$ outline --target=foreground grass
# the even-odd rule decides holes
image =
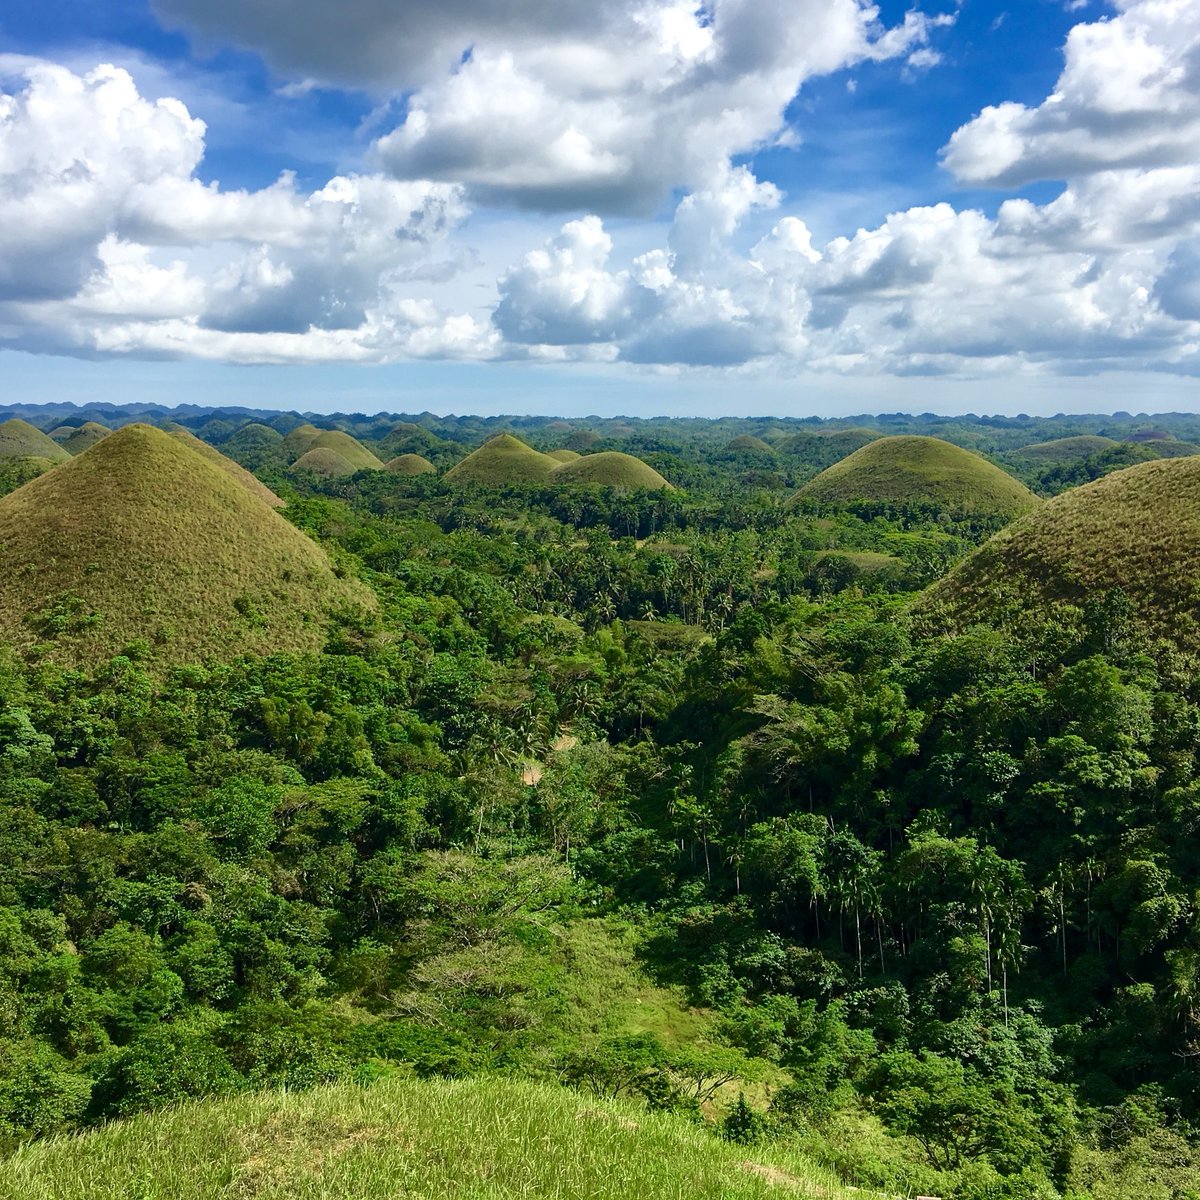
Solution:
[[[721,1142],[703,1129],[680,1118],[601,1101],[560,1088],[492,1079],[448,1081],[385,1080],[366,1088],[341,1085],[298,1094],[258,1093],[149,1114],[87,1134],[27,1146],[0,1165],[1,1200],[250,1200],[381,1200],[399,1197],[453,1200],[745,1200],[775,1196],[870,1200],[870,1195],[841,1187],[832,1176],[800,1158],[758,1152]]]

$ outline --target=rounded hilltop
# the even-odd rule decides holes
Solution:
[[[406,453],[389,460],[385,465],[386,471],[403,476],[413,476],[425,474],[436,473],[436,469],[430,461],[421,455],[414,453]]]
[[[292,472],[309,472],[327,478],[343,478],[355,473],[356,468],[337,451],[326,447],[314,447],[300,456],[288,469]]]
[[[1118,446],[1119,442],[1101,435],[1076,435],[1028,445],[1019,448],[1012,453],[1025,457],[1048,461],[1064,461],[1087,458]]]
[[[1003,619],[1011,614],[1050,610],[1062,602],[1081,604],[1119,588],[1131,602],[1134,618],[1152,635],[1167,637],[1195,651],[1200,645],[1200,458],[1175,458],[1142,463],[1062,493],[990,539],[923,594],[916,608],[947,628]]]
[[[584,456],[556,467],[550,478],[551,482],[578,485],[599,485],[627,490],[644,489],[654,490],[671,489],[672,485],[658,472],[638,458],[621,452],[607,451]]]
[[[327,430],[319,433],[307,446],[307,451],[323,449],[333,451],[349,464],[352,472],[363,470],[382,470],[385,464],[353,436],[341,430]]]
[[[800,489],[795,498],[834,506],[859,502],[926,507],[1012,518],[1039,504],[1038,498],[1016,479],[977,454],[937,438],[917,436],[895,436],[875,439],[820,473]]]
[[[363,586],[336,578],[323,551],[235,477],[180,438],[146,425],[129,425],[0,500],[0,632],[0,642],[70,665],[90,665],[120,652],[133,641],[144,643],[157,663],[236,658],[242,654],[318,650],[333,611],[373,606],[374,600]]]
[[[97,422],[89,420],[76,427],[63,426],[48,435],[72,455],[77,455],[111,434],[112,430]]]
[[[503,433],[493,437],[445,473],[445,480],[458,484],[474,484],[491,487],[544,481],[559,464],[556,460],[535,450],[511,434]]]
[[[0,424],[0,462],[22,459],[44,459],[56,464],[71,459],[71,453],[46,434],[20,418],[12,418]]]

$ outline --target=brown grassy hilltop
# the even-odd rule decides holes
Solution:
[[[336,578],[323,551],[236,479],[184,441],[149,426],[132,424],[0,500],[0,642],[27,651],[37,644],[48,659],[83,666],[113,655],[133,640],[149,643],[154,659],[165,663],[320,648],[331,612],[351,607],[372,607],[374,600],[363,586]]]
[[[1119,587],[1132,603],[1134,615],[1148,631],[1200,651],[1200,458],[1187,457],[1143,463],[1111,474],[1084,486],[1066,491],[991,538],[921,597],[916,611],[932,616],[938,624],[952,628],[1031,611],[1048,611],[1059,602],[1081,603]]]

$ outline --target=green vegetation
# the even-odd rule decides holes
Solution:
[[[1021,483],[977,455],[934,437],[887,437],[870,442],[816,477],[799,491],[798,498],[832,506],[865,502],[981,512],[1006,517],[1015,516],[1035,506],[1037,498]]]
[[[166,432],[202,456],[225,472],[252,494],[273,508],[282,508],[284,503],[276,494],[241,465],[197,437],[181,426],[171,425],[166,427]]]
[[[64,663],[94,663],[137,643],[137,654],[167,663],[321,646],[331,612],[367,600],[363,589],[335,578],[321,550],[283,520],[239,482],[178,439],[148,426],[129,426],[0,500],[0,640],[36,657]]]
[[[576,485],[597,485],[627,490],[640,489],[668,489],[672,486],[662,475],[641,460],[621,452],[608,451],[589,454],[557,466],[550,477],[552,482]]]
[[[499,487],[527,482],[544,481],[560,464],[555,459],[534,450],[519,439],[509,434],[501,434],[492,438],[448,471],[445,476],[448,482],[460,484],[475,484],[486,487]]]
[[[1196,565],[1200,558],[1200,461],[1189,457],[1146,463],[1110,474],[1087,486],[1069,490],[994,537],[931,589],[922,609],[958,626],[1033,611],[1049,614],[1060,603],[1087,605],[1118,588],[1131,616],[1149,633],[1191,650],[1200,650],[1200,625],[1197,621],[1200,587]]]
[[[760,437],[747,434],[743,434],[735,437],[727,443],[726,450],[733,452],[749,452],[774,457],[776,450]]]
[[[270,1198],[341,1197],[350,1200],[419,1196],[426,1200],[564,1200],[568,1197],[598,1200],[767,1200],[772,1197],[848,1200],[851,1194],[826,1171],[801,1158],[717,1140],[677,1116],[641,1111],[629,1105],[515,1081],[421,1082],[401,1079],[380,1081],[369,1088],[323,1087],[300,1096],[270,1093],[156,1113],[71,1141],[52,1142],[30,1148],[0,1166],[0,1197],[9,1200],[125,1200],[134,1195],[175,1200],[208,1200],[221,1195]]]
[[[411,453],[406,453],[389,460],[385,465],[385,469],[391,473],[406,476],[436,473],[436,469],[430,461],[419,454]]]
[[[582,456],[576,451],[564,448],[546,452],[548,457],[553,459],[560,464],[575,461]]]
[[[843,1194],[978,1200],[1195,1200],[1200,1168],[1200,798],[1200,652],[1191,622],[1200,486],[1194,459],[1157,460],[1048,502],[971,558],[1006,516],[965,508],[952,490],[921,501],[788,502],[836,438],[873,436],[862,421],[588,419],[593,457],[628,452],[678,488],[563,487],[536,451],[583,435],[578,422],[337,414],[338,425],[373,449],[397,443],[444,469],[505,428],[540,476],[466,488],[435,474],[289,472],[281,441],[246,424],[292,430],[301,415],[186,410],[186,428],[252,466],[289,501],[278,514],[184,443],[133,425],[0,500],[0,597],[14,608],[0,628],[0,1185],[19,1195],[357,1195],[558,1195],[701,1194]],[[1059,486],[1171,443],[1158,438],[1063,462],[1022,458],[1021,446],[1072,436],[1127,437],[1146,417],[1110,419],[870,417],[887,434],[943,434]],[[301,638],[274,637],[271,625],[305,596],[284,548],[316,556],[323,573]],[[743,435],[802,447],[770,458],[728,444]],[[1200,437],[1200,418],[1153,418],[1180,443]],[[129,414],[96,405],[70,416],[124,424]],[[620,1114],[606,1143],[589,1126],[594,1113]],[[69,409],[18,410],[48,428]],[[995,570],[943,602],[984,561]]]
[[[0,423],[0,462],[22,459],[44,459],[54,463],[68,461],[71,456],[69,452],[35,427],[17,417]]]

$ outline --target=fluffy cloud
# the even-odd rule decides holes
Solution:
[[[447,236],[465,213],[460,189],[445,183],[401,182],[379,176],[341,176],[309,195],[298,191],[290,174],[258,192],[230,191],[200,182],[195,173],[204,153],[205,126],[174,99],[143,99],[126,71],[103,65],[82,76],[49,63],[9,58],[0,67],[18,86],[0,95],[0,335],[9,346],[87,353],[107,352],[228,356],[241,361],[317,360],[326,357],[372,360],[410,354],[488,352],[493,334],[475,322],[473,340],[463,323],[403,294],[405,283],[436,269]]]
[[[1035,108],[1012,102],[991,106],[954,134],[943,153],[943,164],[965,183],[1010,187],[1041,179],[1070,179],[1113,169],[1191,165],[1200,160],[1200,7],[1192,0],[1117,0],[1117,18],[1074,26],[1067,40],[1064,69],[1051,96]]]
[[[157,0],[160,14],[191,29],[258,49],[284,74],[374,86],[404,96],[402,119],[375,147],[376,161],[396,178],[461,182],[483,201],[547,211],[653,212],[672,189],[708,187],[733,157],[781,135],[785,108],[806,80],[858,62],[902,56],[927,43],[931,27],[950,21],[911,12],[897,28],[885,29],[867,0],[650,0],[610,4],[516,0],[414,0],[401,6],[386,0],[354,0],[333,8],[324,0],[299,0],[280,21],[277,0]]]

